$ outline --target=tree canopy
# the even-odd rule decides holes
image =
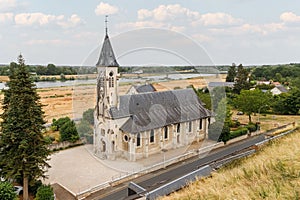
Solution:
[[[244,68],[242,64],[240,64],[237,69],[236,79],[235,79],[236,81],[234,85],[234,87],[233,91],[238,94],[239,94],[241,90],[246,90],[250,89],[249,75],[249,71],[248,70]]]
[[[236,66],[234,62],[231,67],[230,65],[230,69],[229,67],[228,72],[226,79],[226,82],[234,82],[235,81],[236,73]]]
[[[234,103],[238,110],[239,110],[245,113],[249,116],[249,124],[251,121],[251,114],[261,112],[265,110],[270,106],[272,97],[271,93],[267,92],[268,93],[263,93],[261,90],[257,89],[253,90],[242,90],[239,95],[238,95],[234,101]]]
[[[33,83],[22,56],[21,54],[18,58],[18,64],[12,62],[10,66],[9,82],[7,83],[8,89],[4,90],[3,111],[1,115],[2,121],[0,125],[2,130],[0,141],[0,166],[1,170],[0,175],[7,179],[12,179],[21,178],[23,181],[23,199],[28,200],[28,186],[29,180],[35,180],[45,176],[44,174],[49,166],[47,162],[50,152],[47,148],[45,141],[42,134],[43,126],[45,122],[43,118],[42,104],[40,102],[40,98],[37,93],[35,85]]]

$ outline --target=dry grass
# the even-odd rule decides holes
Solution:
[[[213,173],[211,178],[207,178],[199,180],[182,190],[161,199],[164,200],[178,199],[182,200],[201,199],[264,199],[300,199],[300,129],[292,134],[278,140],[274,141],[254,155],[244,159],[236,161],[220,170]]]

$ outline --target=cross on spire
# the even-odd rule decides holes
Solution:
[[[108,20],[108,15],[105,15],[105,31],[107,36],[108,34],[108,26],[107,25],[108,21],[107,18]]]

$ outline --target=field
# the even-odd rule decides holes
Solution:
[[[44,106],[43,109],[45,113],[45,119],[47,123],[51,123],[53,118],[57,119],[61,117],[69,116],[71,118],[80,118],[84,111],[90,108],[94,108],[95,104],[95,94],[96,90],[94,85],[79,85],[78,86],[68,87],[64,87],[48,88],[38,89],[38,93],[41,98],[41,101]],[[213,79],[214,81],[216,77],[207,77],[205,78],[195,78],[183,80],[173,80],[158,82],[153,83],[155,87],[158,91],[172,90],[174,89],[185,88],[193,84],[197,88],[201,88],[207,85],[207,81]],[[132,84],[126,84],[122,83],[119,87],[119,94],[121,95],[126,94]],[[3,75],[0,80],[7,81],[7,77]],[[1,94],[0,98],[3,99],[3,94]]]
[[[257,153],[249,157],[234,162],[216,172],[213,173],[211,177],[199,180],[182,190],[161,199],[162,200],[172,200],[177,199],[183,200],[216,199],[291,199],[300,199],[300,131],[299,129],[295,132],[285,137],[272,142],[267,146],[263,148]]]

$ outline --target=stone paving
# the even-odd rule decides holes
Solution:
[[[77,194],[96,186],[133,172],[139,171],[146,167],[148,167],[183,154],[192,149],[200,148],[199,144],[197,145],[192,145],[188,147],[166,151],[168,152],[156,154],[144,159],[141,159],[135,162],[130,162],[124,159],[118,159],[114,161],[104,160],[95,157],[92,153],[92,145],[81,146],[61,151],[56,153],[51,156],[51,160],[49,162],[52,167],[48,172],[49,178],[44,182],[52,184],[56,183],[60,184],[74,194]],[[205,144],[208,145],[212,143],[208,142]]]

